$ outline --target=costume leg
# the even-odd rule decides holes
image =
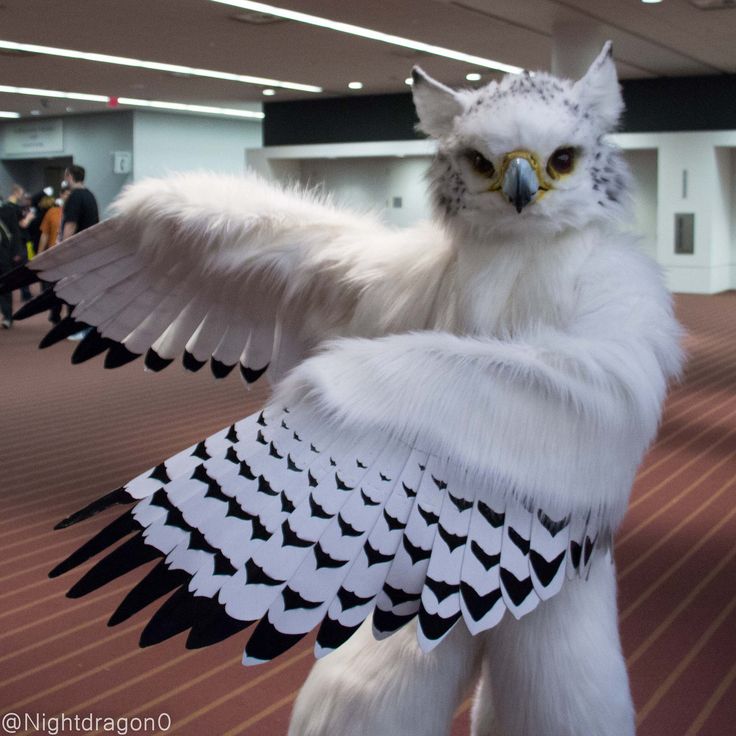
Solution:
[[[340,648],[315,664],[296,701],[288,736],[427,736],[447,736],[455,709],[476,679],[482,640],[472,638],[461,621],[442,643],[429,654],[422,653],[417,644],[415,625],[410,624],[384,641],[375,641],[369,620]]]
[[[481,668],[481,677],[474,694],[471,716],[471,736],[501,736],[501,732],[498,726],[493,705],[493,695],[491,687],[491,677],[488,664],[488,657],[484,657]]]
[[[514,620],[508,614],[487,639],[484,665],[491,676],[494,703],[500,734],[508,736],[635,736],[634,713],[627,674],[617,627],[615,568],[606,557],[600,556],[593,563],[588,580],[569,581],[559,594],[519,621]],[[489,736],[493,733],[476,730],[473,736]]]

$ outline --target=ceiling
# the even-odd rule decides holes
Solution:
[[[257,24],[243,22],[241,9],[205,0],[0,0],[0,39],[184,65],[322,86],[322,96],[406,92],[405,80],[413,64],[419,63],[432,75],[451,85],[463,85],[468,71],[481,71],[485,81],[493,74],[467,64],[288,20]],[[706,11],[696,6],[713,0],[664,0],[658,4],[645,4],[638,0],[355,0],[273,0],[271,4],[532,69],[548,69],[555,39],[579,32],[612,39],[621,78],[703,75],[736,73],[736,7]],[[248,107],[269,100],[288,100],[320,95],[279,89],[274,97],[264,98],[261,86],[19,52],[0,51],[0,85],[7,85],[232,107]],[[105,109],[105,104],[64,100],[0,93],[0,111],[45,115],[68,114]],[[350,81],[361,81],[364,86],[358,93],[347,88]],[[734,0],[719,1],[736,6]]]

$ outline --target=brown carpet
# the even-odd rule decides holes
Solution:
[[[237,377],[216,384],[205,371],[192,376],[174,366],[161,374],[145,374],[137,362],[112,372],[103,370],[100,358],[74,368],[67,362],[74,345],[67,341],[40,354],[35,347],[49,323],[38,316],[0,334],[0,411],[5,439],[0,454],[0,711],[34,714],[155,717],[166,712],[171,718],[170,733],[186,736],[285,733],[292,701],[312,662],[310,640],[266,667],[242,668],[237,637],[206,650],[186,651],[180,636],[145,651],[136,647],[143,615],[110,630],[105,622],[136,573],[88,597],[72,601],[63,596],[76,575],[49,580],[46,572],[102,524],[98,519],[58,533],[51,530],[57,520],[164,458],[258,408],[268,395],[263,387],[246,393]],[[687,343],[691,355],[685,382],[671,392],[660,437],[640,471],[628,516],[617,542],[622,632],[638,714],[640,736],[723,736],[734,732],[736,685],[736,294],[678,297],[678,313],[690,332]],[[456,720],[453,736],[468,734],[467,702]]]

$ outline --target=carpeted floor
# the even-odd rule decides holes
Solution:
[[[185,736],[250,734],[270,736],[285,733],[292,701],[312,662],[310,640],[268,666],[241,668],[238,636],[206,650],[186,651],[181,636],[145,651],[136,647],[143,615],[110,630],[105,623],[135,573],[88,597],[71,601],[63,595],[78,574],[50,580],[46,573],[103,523],[96,520],[59,532],[51,531],[55,521],[177,451],[256,409],[267,398],[265,387],[246,392],[236,377],[216,384],[205,371],[193,376],[173,367],[160,374],[143,373],[139,362],[106,372],[98,359],[74,368],[67,362],[74,345],[67,341],[40,354],[35,347],[49,323],[39,316],[0,333],[0,411],[5,439],[0,449],[0,711],[23,714],[157,717],[163,713],[160,732]],[[617,540],[621,625],[637,709],[640,736],[724,736],[733,733],[736,713],[736,292],[709,297],[680,296],[677,310],[690,332],[687,343],[691,355],[685,382],[671,392],[660,437],[639,473],[629,514]],[[457,716],[453,736],[468,734],[468,703]]]

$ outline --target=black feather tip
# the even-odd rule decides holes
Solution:
[[[163,358],[150,347],[144,358],[144,364],[146,368],[154,372],[159,372],[170,365],[173,361],[173,358]]]
[[[140,355],[131,351],[122,343],[115,342],[110,348],[105,358],[104,365],[105,369],[112,369],[120,367],[137,359]]]
[[[55,325],[42,339],[39,344],[39,349],[44,349],[57,343],[76,333],[89,327],[86,323],[80,322],[68,315]]]
[[[229,365],[220,361],[213,357],[212,357],[210,361],[211,372],[216,379],[222,379],[229,375],[236,365]]]
[[[54,528],[56,530],[64,529],[99,513],[116,504],[127,504],[131,503],[135,500],[121,487],[92,502],[83,508],[73,513],[58,523]]]
[[[259,369],[252,369],[240,363],[240,368],[241,374],[245,381],[249,384],[251,384],[255,382],[265,373],[269,366],[267,363],[263,368]]]
[[[53,289],[48,288],[35,297],[31,299],[19,308],[13,315],[13,319],[18,320],[22,320],[61,305],[65,303],[54,293]]]
[[[93,329],[82,339],[72,355],[71,362],[76,365],[91,359],[102,353],[113,345],[113,341],[102,336],[97,329]]]
[[[200,370],[206,363],[206,361],[201,361],[195,358],[193,354],[185,350],[182,360],[182,363],[185,369],[191,372],[196,372]]]
[[[145,542],[141,533],[126,541],[97,563],[66,593],[69,598],[78,598],[96,590],[142,565],[155,559],[161,557],[162,553]]]
[[[268,661],[282,654],[295,645],[304,637],[305,633],[290,634],[279,631],[270,621],[267,615],[261,620],[249,639],[245,649],[245,664],[255,664]]]
[[[74,568],[133,532],[142,530],[141,526],[129,511],[116,519],[55,567],[49,574],[49,577],[56,577]]]
[[[4,293],[8,293],[12,291],[32,284],[40,280],[35,271],[25,265],[20,265],[7,272],[0,277],[0,294]]]
[[[177,588],[186,584],[192,576],[181,570],[171,570],[162,559],[136,586],[132,588],[109,619],[108,626],[114,626],[123,622],[150,604]]]

